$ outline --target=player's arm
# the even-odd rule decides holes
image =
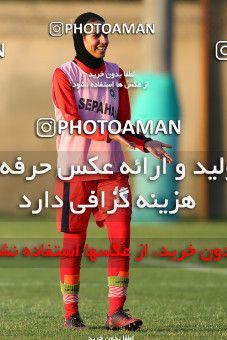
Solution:
[[[52,95],[53,101],[56,107],[61,110],[64,119],[68,122],[72,120],[76,124],[79,120],[83,123],[79,115],[77,105],[75,101],[73,89],[66,75],[61,69],[57,68],[53,74],[52,91]],[[111,142],[111,139],[115,139],[122,144],[133,149],[134,145],[121,136],[113,137],[106,130],[103,134],[97,126],[96,130],[93,134],[87,134],[82,131],[80,136],[90,139],[94,140],[99,141]],[[94,127],[87,125],[85,130],[91,131]]]
[[[55,105],[61,112],[65,121],[70,122],[68,121],[73,121],[75,125],[80,120],[82,121],[79,115],[77,106],[75,100],[73,89],[66,75],[61,69],[57,68],[53,74],[52,89],[52,95],[53,101]],[[85,134],[82,130],[81,136],[98,141],[104,141],[109,142],[107,130],[103,135],[98,128],[93,134]],[[88,125],[86,129],[91,131],[91,127]]]
[[[118,119],[121,123],[122,128],[123,128],[126,122],[131,119],[131,113],[129,97],[127,88],[126,87],[126,81],[123,70],[121,68],[120,71],[121,77],[120,79],[121,87],[119,87],[119,98]],[[145,142],[148,140],[144,135],[138,134],[132,134],[128,132],[124,134],[125,138],[135,144],[135,147],[139,148],[140,150],[144,152],[148,152],[144,147]]]
[[[165,144],[159,141],[148,138],[142,133],[137,134],[133,134],[127,131],[124,135],[125,138],[131,142],[135,143],[136,147],[142,151],[147,153],[151,153],[155,157],[161,159],[166,156],[168,163],[172,163],[172,159],[170,155],[162,148],[164,147],[171,148],[171,145]],[[119,105],[118,118],[121,123],[122,128],[127,120],[131,120],[131,112],[128,91],[126,87],[125,88],[126,82],[123,71],[124,70],[120,69],[121,77],[121,82],[122,86],[119,89]]]

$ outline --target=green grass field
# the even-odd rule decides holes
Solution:
[[[1,279],[0,283],[1,305],[0,338],[5,339],[11,338],[22,339],[29,337],[33,339],[90,339],[122,339],[125,335],[134,336],[134,340],[141,339],[196,339],[212,339],[227,338],[227,321],[226,317],[227,303],[227,270],[223,268],[209,268],[205,270],[200,268],[132,268],[127,302],[125,306],[129,308],[132,314],[143,319],[144,324],[140,331],[133,333],[129,333],[125,331],[105,331],[104,326],[107,304],[106,268],[86,268],[81,271],[80,307],[81,315],[89,328],[85,331],[67,330],[63,329],[63,310],[59,282],[58,268],[12,268],[7,268],[1,269]],[[133,224],[132,237],[155,238],[175,238],[179,237],[200,238],[224,238],[226,234],[226,223],[205,223],[186,222],[177,224],[171,223],[164,225],[160,224],[139,226]],[[4,242],[4,238],[37,237],[45,239],[49,237],[61,237],[55,231],[54,222],[5,222],[0,223],[2,242]],[[89,237],[105,237],[105,230],[96,229],[93,224],[89,229]]]

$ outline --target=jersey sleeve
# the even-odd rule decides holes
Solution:
[[[120,72],[121,76],[120,81],[122,85],[119,89],[119,103],[118,118],[121,123],[122,128],[123,128],[126,122],[126,121],[131,119],[131,111],[128,92],[126,85],[127,85],[123,70],[120,67]],[[149,139],[145,137],[142,133],[140,134],[133,134],[129,132],[126,132],[123,136],[124,138],[124,135],[127,140],[134,142],[136,144],[137,148],[146,153],[149,152],[145,149],[144,144]]]
[[[79,115],[78,110],[77,104],[76,104],[72,87],[67,77],[63,71],[58,67],[53,74],[52,87],[52,95],[53,101],[56,107],[61,110],[64,120],[68,121],[73,120],[75,125],[80,119],[82,121]],[[85,134],[82,130],[81,136],[92,140],[110,142],[110,140],[108,135],[108,131],[101,133],[98,127],[93,134]],[[88,131],[92,129],[92,126],[87,125],[86,128]]]

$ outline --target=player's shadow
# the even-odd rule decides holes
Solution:
[[[152,332],[158,333],[162,333],[171,332],[179,333],[183,331],[186,332],[195,331],[195,327],[191,326],[186,326],[178,327],[180,326],[174,327],[172,324],[171,326],[152,328],[153,327],[147,328],[142,328],[134,332],[130,332],[130,334],[143,333],[147,333],[152,334]],[[211,332],[211,335],[214,331],[214,333],[222,331],[227,331],[227,327],[221,327],[217,329],[210,327],[205,326],[201,326],[197,328],[196,329],[197,332]],[[123,332],[123,333],[127,332],[128,335],[128,331],[124,329],[118,330],[106,330],[105,326],[101,326],[95,325],[96,326],[91,326],[90,325],[89,330],[95,330],[110,332],[114,332],[115,334]]]
[[[89,326],[89,330],[97,330],[109,332],[114,332],[118,333],[119,332],[126,332],[126,330],[125,329],[117,330],[108,330],[104,327],[106,326],[100,326],[97,325],[93,326]],[[134,334],[138,332],[141,333],[147,332],[148,330],[149,329],[144,329],[142,328],[134,332],[132,331],[129,332],[133,334]]]

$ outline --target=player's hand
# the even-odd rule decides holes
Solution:
[[[152,140],[145,143],[144,147],[155,157],[162,160],[164,156],[165,158],[166,156],[167,163],[172,163],[173,161],[172,157],[163,149],[163,147],[168,148],[172,148],[172,146],[168,144],[166,144],[156,140]]]
[[[136,144],[133,142],[127,140],[122,136],[119,134],[110,134],[109,132],[109,138],[118,142],[124,146],[126,146],[130,148],[130,149],[134,149],[136,148]]]

